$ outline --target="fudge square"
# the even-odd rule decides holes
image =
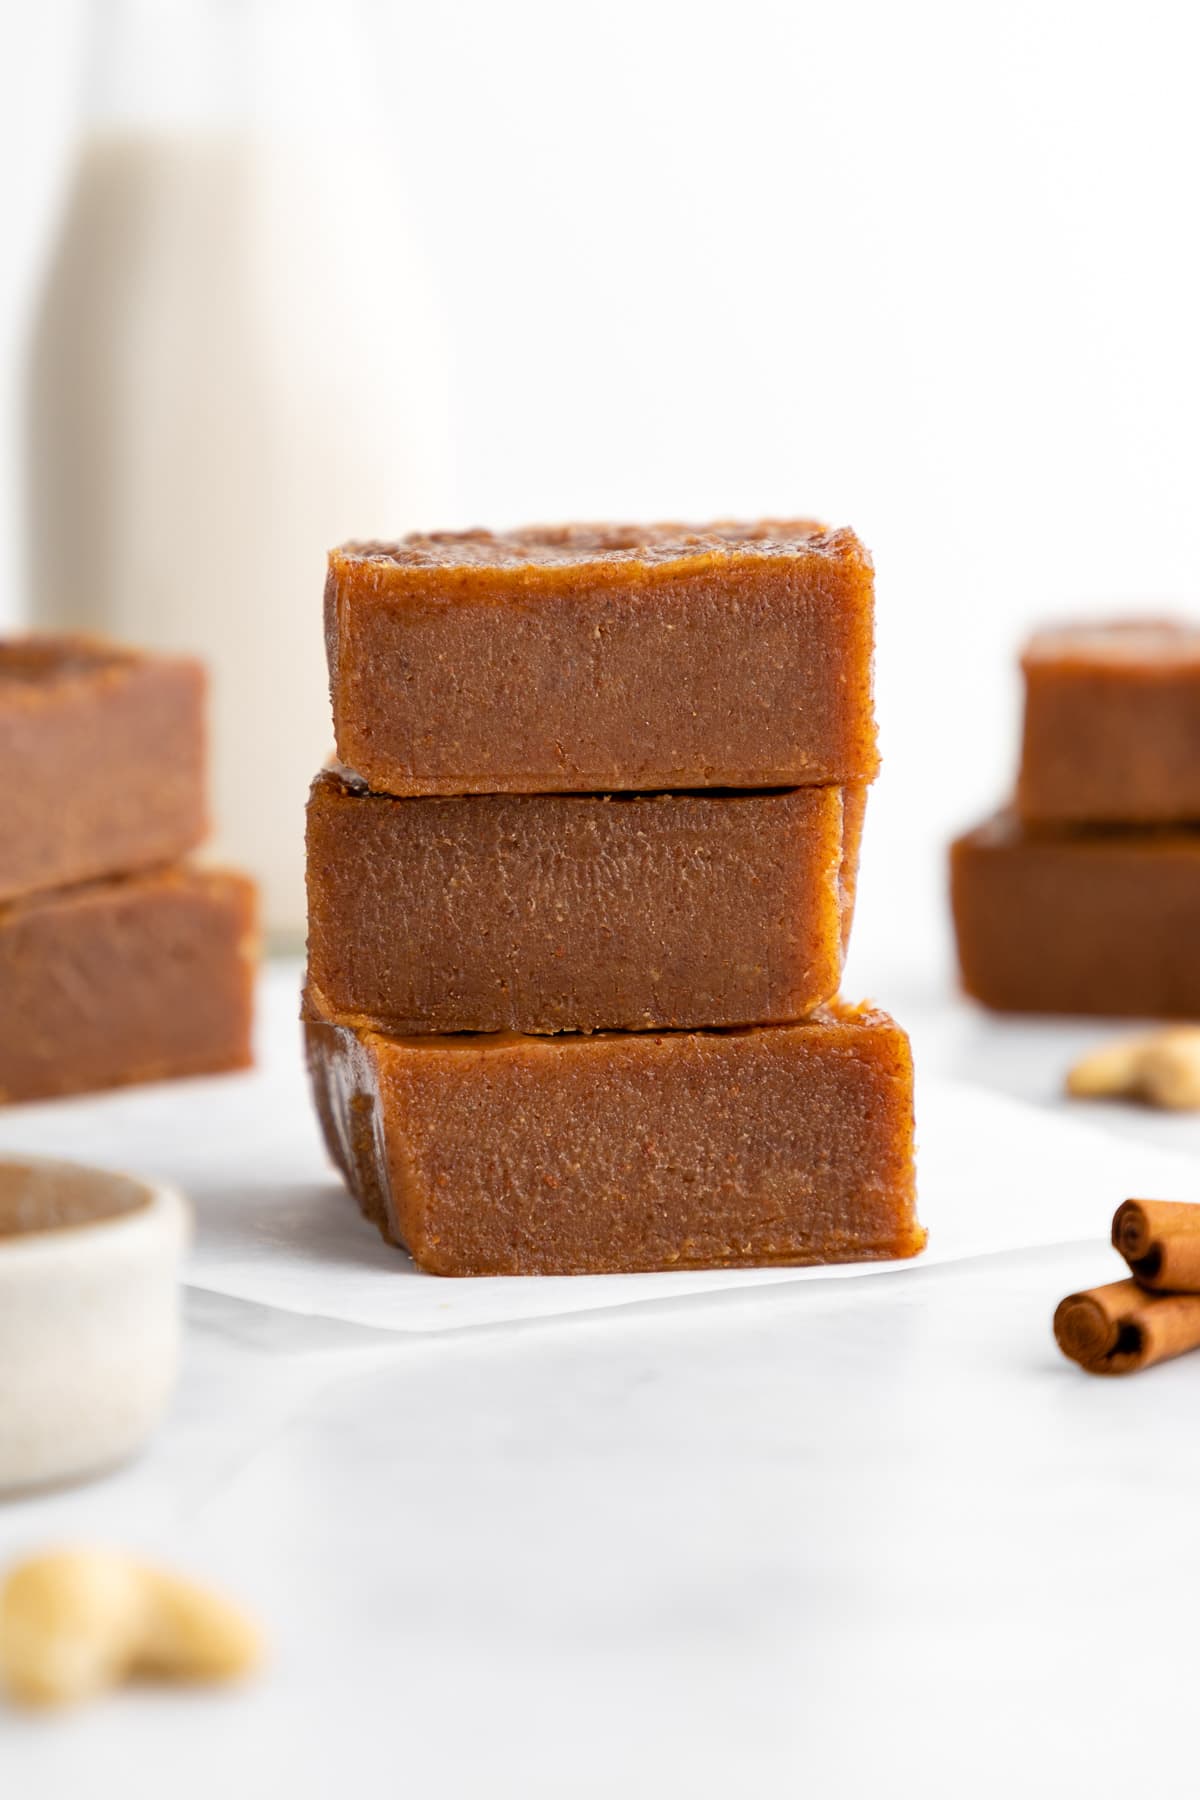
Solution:
[[[510,1034],[446,1037],[394,1037],[319,1020],[306,1024],[310,1072],[326,1142],[364,1213],[427,1272],[456,1276],[597,1273],[671,1268],[840,1262],[913,1256],[926,1241],[914,1209],[912,1061],[906,1034],[883,1013],[837,1006],[820,1011],[807,1023],[721,1032],[534,1037]]]
[[[1031,823],[1159,823],[1200,821],[1200,627],[1167,620],[1132,620],[1065,626],[1036,633],[1023,652],[1025,707],[1022,755],[1017,794],[1018,812]]]
[[[316,777],[308,806],[309,1009],[357,1016],[401,1033],[515,1030],[528,1033],[730,1025],[800,1019],[838,990],[852,909],[865,789],[826,787],[730,795],[701,792],[652,796],[502,795],[404,799],[374,794],[353,773],[332,767]]]
[[[372,789],[397,795],[766,787],[870,782],[878,765],[873,708],[873,569],[855,534],[805,521],[767,521],[750,524],[536,527],[497,536],[483,531],[410,537],[394,544],[349,544],[330,556],[325,602],[326,638],[338,758],[361,774]]]
[[[959,838],[950,848],[951,896],[963,988],[993,1010],[1200,1019],[1200,831],[1183,828],[1100,828],[1058,832],[1026,826],[1012,814],[1003,814]]]
[[[18,1101],[246,1066],[251,1060],[250,1033],[256,956],[256,897],[253,883],[241,875],[183,867],[75,886],[0,907],[0,1101]]]
[[[84,637],[31,637],[0,642],[0,899],[172,861],[199,843],[206,833],[204,670],[195,660],[145,654]]]

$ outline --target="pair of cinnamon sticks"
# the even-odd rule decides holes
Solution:
[[[1126,1200],[1113,1218],[1112,1243],[1129,1264],[1131,1278],[1066,1297],[1055,1310],[1054,1333],[1061,1351],[1092,1374],[1117,1375],[1135,1372],[1200,1346],[1200,1205],[1160,1201]]]

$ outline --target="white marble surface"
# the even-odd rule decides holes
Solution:
[[[69,1537],[129,1544],[225,1583],[259,1610],[275,1639],[270,1672],[251,1689],[224,1695],[127,1694],[70,1718],[30,1719],[0,1710],[0,1791],[38,1800],[79,1789],[135,1795],[399,1792],[430,1797],[656,1795],[1077,1792],[1192,1791],[1192,1581],[1199,1579],[1200,1357],[1119,1384],[1090,1381],[1057,1357],[1048,1321],[1063,1292],[1119,1273],[1102,1228],[1125,1188],[1167,1181],[1200,1197],[1200,1122],[1057,1101],[1065,1061],[1104,1028],[988,1022],[965,1008],[892,989],[884,995],[914,1031],[923,1086],[922,1154],[946,1232],[972,1221],[976,1251],[872,1278],[817,1279],[672,1294],[653,1285],[576,1313],[531,1318],[516,1295],[448,1329],[380,1322],[375,1285],[425,1286],[387,1266],[323,1171],[298,1077],[288,970],[275,973],[264,1071],[256,1077],[11,1113],[0,1119],[0,1143],[112,1158],[121,1146],[192,1174],[202,1225],[181,1389],[171,1421],[138,1464],[83,1488],[0,1507],[0,1556]],[[253,1296],[259,1270],[291,1259],[288,1280]],[[325,1264],[332,1297],[317,1305],[313,1263]],[[234,1229],[237,1204],[253,1218],[248,1236]]]

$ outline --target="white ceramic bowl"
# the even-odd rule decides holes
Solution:
[[[186,1200],[172,1188],[147,1185],[122,1175],[40,1158],[0,1161],[0,1492],[70,1480],[113,1466],[132,1454],[160,1421],[175,1383],[180,1335],[179,1272],[191,1228]]]

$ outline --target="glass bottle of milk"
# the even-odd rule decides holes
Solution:
[[[333,0],[96,0],[89,113],[35,326],[29,400],[29,558],[33,619],[38,628],[87,628],[138,644],[197,653],[209,663],[215,852],[259,875],[274,941],[296,941],[303,932],[303,810],[309,780],[331,747],[321,616],[325,551],[348,537],[388,536],[446,519],[448,508],[448,411],[439,330],[364,84],[351,8]]]

